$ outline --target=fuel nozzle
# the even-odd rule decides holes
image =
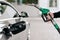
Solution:
[[[50,20],[47,20],[47,15],[49,14],[50,10],[48,9],[42,8],[38,9],[42,12],[41,16],[44,21],[44,22],[48,22]]]

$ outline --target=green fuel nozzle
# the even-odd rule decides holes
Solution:
[[[50,10],[45,8],[40,8],[38,9],[42,12],[41,17],[43,18],[44,22],[48,22],[47,17],[48,13],[49,15]]]
[[[40,9],[38,10],[42,12],[41,16],[45,23],[46,22],[51,21],[51,22],[54,26],[56,30],[60,33],[60,29],[58,25],[54,19],[52,17],[49,12],[51,11],[49,9],[37,7],[36,5],[32,5],[35,7],[38,9]],[[51,19],[49,20],[47,20],[47,15],[49,15]]]
[[[56,30],[60,33],[60,29],[57,23],[56,22],[49,13],[51,11],[48,9],[44,8],[40,8],[38,9],[42,12],[41,16],[44,21],[44,22],[48,22],[47,17],[45,16],[49,15],[51,19],[48,21],[52,21],[51,22],[54,26]]]
[[[49,14],[47,13],[51,11],[48,9],[42,8],[38,9],[42,12],[42,15],[46,15]]]

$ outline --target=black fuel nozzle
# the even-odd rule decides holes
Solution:
[[[47,15],[41,15],[42,18],[44,22],[48,22],[47,17]]]

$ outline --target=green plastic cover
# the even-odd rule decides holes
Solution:
[[[40,8],[40,12],[41,11],[43,15],[45,15],[51,10],[44,8]]]

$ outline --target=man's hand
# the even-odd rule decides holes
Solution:
[[[53,13],[50,12],[49,14],[47,15],[47,20],[51,20],[51,17],[54,18],[54,16]],[[50,16],[52,16],[50,17]]]

